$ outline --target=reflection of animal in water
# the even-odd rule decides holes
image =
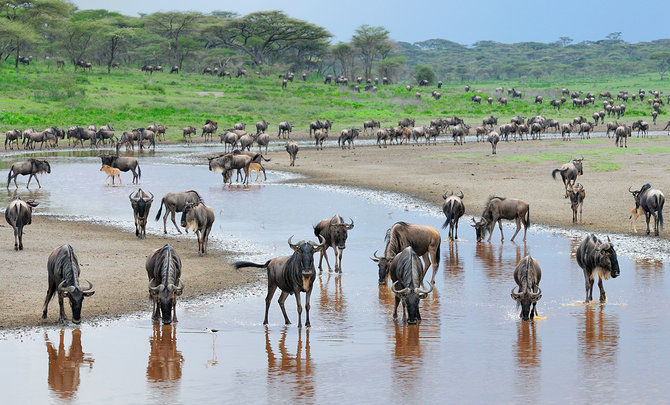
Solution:
[[[536,323],[532,322],[519,322],[517,328],[517,343],[513,350],[517,360],[520,366],[521,372],[529,372],[528,368],[535,368],[539,366],[540,360],[541,346],[537,339],[536,330]]]
[[[118,179],[119,186],[120,184],[121,186],[120,169],[114,168],[111,167],[107,165],[103,165],[100,170],[101,171],[105,172],[107,175],[106,180],[105,178],[105,183],[108,184],[108,181],[111,177],[112,181],[112,186],[114,183],[114,178]]]
[[[180,379],[182,375],[182,367],[184,358],[180,351],[177,350],[176,327],[172,325],[161,325],[156,322],[153,326],[153,333],[150,342],[150,351],[146,374],[148,380],[154,382],[176,381]]]
[[[605,306],[599,305],[597,306],[585,306],[583,316],[580,312],[579,318],[583,318],[583,328],[578,328],[578,341],[581,349],[580,356],[583,356],[584,371],[589,375],[597,371],[603,377],[609,379],[613,379],[616,368],[612,367],[612,363],[616,362],[619,344],[619,339],[620,333],[618,320],[615,313],[605,313]]]
[[[270,383],[283,394],[280,398],[287,399],[291,395],[299,395],[299,398],[313,398],[315,391],[313,375],[315,370],[311,363],[310,340],[310,329],[305,329],[305,339],[303,347],[303,340],[302,331],[298,332],[296,348],[295,354],[292,354],[287,350],[286,343],[288,333],[286,328],[282,329],[279,341],[279,359],[273,350],[270,338],[270,332],[267,327],[265,330],[265,346],[268,364],[267,370]],[[287,386],[287,381],[293,382]]]
[[[48,334],[44,332],[44,336],[48,357],[48,383],[50,390],[56,393],[59,398],[72,398],[76,393],[80,383],[80,367],[87,364],[89,368],[93,367],[94,359],[83,352],[81,340],[81,330],[77,328],[72,330],[72,342],[71,340],[69,351],[66,351],[64,340],[65,330],[61,329],[59,335],[59,341],[58,348],[55,348],[49,339]]]

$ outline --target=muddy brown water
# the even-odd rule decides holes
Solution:
[[[340,187],[280,184],[290,176],[275,172],[267,173],[270,181],[260,186],[222,188],[221,177],[202,166],[187,165],[188,157],[159,153],[143,157],[141,187],[159,197],[166,192],[196,188],[218,215],[210,241],[236,253],[236,257],[260,261],[290,252],[285,239],[313,239],[312,224],[337,212],[356,221],[343,256],[343,275],[324,272],[315,282],[311,305],[311,329],[285,326],[275,298],[270,309],[270,326],[262,326],[265,290],[263,284],[178,304],[179,323],[173,326],[153,325],[148,311],[110,320],[85,320],[81,326],[47,327],[5,331],[0,335],[0,355],[5,366],[0,369],[4,402],[39,403],[170,403],[221,402],[221,398],[239,398],[252,403],[331,403],[353,398],[365,403],[458,400],[464,402],[663,403],[670,393],[665,376],[668,368],[670,325],[670,288],[667,246],[652,238],[611,235],[620,257],[621,277],[605,281],[608,303],[584,306],[584,279],[573,253],[584,234],[532,226],[527,243],[500,242],[497,229],[492,243],[474,243],[474,231],[462,219],[459,242],[443,242],[435,292],[421,304],[422,324],[409,326],[391,319],[393,296],[387,287],[377,285],[376,267],[368,257],[383,246],[384,231],[397,220],[440,226],[444,220],[438,209],[399,194]],[[133,228],[127,196],[136,186],[104,187],[98,158],[53,156],[52,175],[42,176],[43,189],[29,193],[41,202],[37,212],[61,215],[67,219],[100,221],[126,232]],[[538,310],[543,319],[523,323],[510,293],[515,263],[528,252],[539,261],[543,272]],[[152,220],[148,231],[159,247],[166,241],[157,237],[163,225]],[[290,319],[297,322],[294,297],[288,297],[287,308]],[[18,192],[26,196],[24,177]],[[3,206],[14,191],[0,197]],[[35,302],[35,313],[38,317],[42,302]],[[504,227],[508,239],[513,229]]]

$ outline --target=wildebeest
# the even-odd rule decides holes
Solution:
[[[421,279],[422,281],[432,261],[433,272],[430,284],[434,284],[435,275],[439,266],[441,237],[439,232],[432,226],[410,224],[401,221],[394,224],[391,228],[387,230],[385,239],[386,245],[383,257],[378,257],[375,252],[373,260],[378,263],[379,271],[379,280],[380,284],[384,284],[390,266],[391,260],[399,253],[408,246],[412,247],[417,255],[423,258],[424,264],[423,273]]]
[[[210,120],[207,120],[205,124],[202,128],[201,138],[202,137],[204,136],[206,142],[208,137],[209,137],[210,141],[218,128],[218,124],[214,121]]]
[[[593,233],[586,236],[579,246],[576,252],[576,259],[578,264],[583,270],[585,278],[585,285],[586,295],[585,302],[589,303],[592,299],[593,286],[595,278],[598,277],[598,285],[600,292],[600,302],[606,302],[606,296],[602,281],[610,278],[616,278],[620,273],[616,252],[609,238],[604,243],[597,238]]]
[[[491,144],[492,148],[492,154],[497,154],[497,145],[500,139],[499,135],[496,131],[489,133],[487,140]]]
[[[559,168],[552,171],[552,178],[556,180],[556,174],[560,172],[565,189],[565,198],[568,198],[568,188],[574,186],[576,180],[579,175],[583,175],[583,157],[579,159],[571,159],[571,161],[563,165]]]
[[[21,131],[20,131],[16,129],[13,129],[8,131],[4,134],[6,135],[4,146],[6,150],[9,142],[10,149],[13,149],[12,143],[15,143],[18,149],[19,146],[18,141],[21,136]]]
[[[197,132],[195,127],[191,126],[188,126],[183,128],[183,137],[186,141],[186,137],[188,134],[188,141],[190,141],[192,137],[193,134],[194,136]]]
[[[8,175],[7,186],[7,190],[11,181],[13,178],[16,188],[18,188],[17,179],[16,181],[18,175],[30,175],[26,187],[29,188],[30,181],[34,176],[38,184],[39,188],[42,188],[37,175],[43,173],[50,173],[50,164],[45,160],[40,160],[32,158],[29,158],[22,162],[16,162],[11,166]]]
[[[532,320],[537,314],[536,306],[537,302],[542,296],[542,292],[539,285],[541,278],[541,269],[537,260],[529,256],[525,256],[517,265],[514,271],[514,277],[517,287],[513,287],[511,291],[511,296],[521,307],[520,317],[525,321]],[[518,292],[513,292],[518,287]]]
[[[325,242],[320,239],[321,245],[311,241],[307,242],[303,241],[292,244],[292,237],[288,237],[288,244],[294,252],[291,256],[282,256],[269,260],[263,264],[258,264],[245,261],[239,261],[234,264],[234,268],[250,267],[265,268],[268,276],[268,291],[265,301],[266,306],[263,324],[267,326],[269,307],[277,287],[282,291],[278,302],[284,316],[285,324],[289,326],[290,322],[283,304],[290,293],[295,295],[299,320],[298,327],[302,328],[302,307],[300,297],[300,292],[306,292],[305,302],[306,316],[305,326],[310,327],[309,313],[310,307],[310,298],[316,275],[313,257],[314,253],[325,250],[327,246]]]
[[[476,237],[478,242],[482,241],[485,237],[487,232],[489,233],[488,241],[490,242],[496,221],[498,223],[501,234],[501,241],[504,240],[501,219],[516,220],[517,229],[510,241],[514,241],[514,239],[519,232],[522,222],[524,227],[524,242],[526,238],[527,229],[530,225],[529,204],[522,200],[497,197],[492,195],[488,200],[479,222],[472,219],[476,233]]]
[[[643,136],[649,135],[648,134],[649,123],[640,119],[632,124],[631,129],[633,130],[637,129],[638,131],[637,135],[639,138],[641,132]]]
[[[225,184],[227,181],[226,175],[234,170],[238,170],[238,178],[240,170],[244,172],[243,183],[248,184],[249,166],[254,159],[249,155],[242,153],[228,153],[214,158],[209,158],[209,170],[215,172],[221,172]],[[229,176],[227,180],[231,180]]]
[[[354,143],[354,139],[359,136],[359,130],[355,128],[343,129],[338,139],[338,146],[345,150],[345,144],[348,144],[349,149],[355,148]]]
[[[647,228],[646,233],[650,234],[650,219],[652,215],[654,218],[654,232],[655,236],[659,236],[659,227],[662,231],[663,225],[663,217],[662,212],[664,204],[664,195],[660,190],[653,188],[650,184],[646,183],[639,191],[633,191],[629,186],[629,191],[633,195],[636,204],[636,208],[641,208],[645,215]]]
[[[403,320],[406,320],[408,324],[415,324],[421,320],[419,309],[419,303],[421,299],[425,299],[433,289],[433,283],[430,284],[428,289],[422,289],[421,286],[425,273],[422,272],[421,263],[418,256],[411,246],[408,246],[399,253],[393,257],[389,270],[389,274],[392,281],[391,289],[395,296],[395,300],[393,318],[397,320],[397,311],[398,305],[402,300],[403,306]]]
[[[196,234],[198,241],[198,255],[202,256],[207,254],[207,247],[208,237],[215,219],[214,210],[201,201],[196,203],[186,203],[181,218],[181,226],[186,230],[190,229]]]
[[[123,172],[131,171],[133,175],[132,183],[134,184],[138,183],[141,178],[141,167],[140,167],[137,159],[133,157],[123,157],[119,156],[118,148],[120,147],[120,143],[117,148],[117,155],[101,155],[100,157],[103,165],[107,165],[111,167],[116,168]]]
[[[22,235],[23,237],[23,227],[26,225],[30,225],[32,221],[32,208],[37,207],[39,203],[35,202],[32,198],[26,201],[21,200],[20,196],[15,196],[9,203],[5,211],[5,218],[7,223],[13,228],[15,240],[15,250],[23,250]]]
[[[171,214],[171,219],[177,230],[181,235],[181,231],[175,220],[175,216],[176,212],[182,212],[187,203],[196,203],[202,201],[201,196],[195,190],[189,190],[184,192],[172,192],[167,194],[162,198],[160,207],[155,219],[157,222],[160,218],[163,206],[165,205],[166,211],[163,217],[164,227],[164,233],[167,233],[166,224],[168,214]],[[188,230],[186,230],[187,234]]]
[[[297,157],[297,154],[299,150],[298,144],[295,141],[291,140],[287,143],[286,147],[286,151],[289,153],[290,159],[290,166],[295,166],[295,161]]]
[[[318,224],[313,227],[315,236],[319,237],[323,237],[326,248],[321,251],[319,262],[319,271],[322,272],[322,261],[325,256],[329,272],[331,269],[327,255],[327,246],[333,248],[335,259],[335,272],[341,272],[341,263],[343,250],[346,248],[346,242],[349,230],[353,229],[354,223],[351,218],[349,225],[343,221],[342,217],[336,214],[332,217],[321,220]]]
[[[282,137],[285,139],[290,136],[291,131],[292,132],[293,125],[291,124],[287,121],[284,121],[279,123],[278,128],[278,137]]]
[[[83,127],[76,126],[69,129],[67,133],[68,139],[74,139],[73,145],[75,148],[78,141],[83,148],[83,142],[89,139],[91,147],[97,147],[97,140],[96,131],[83,128]]]
[[[269,124],[270,123],[265,120],[264,119],[256,123],[256,127],[257,131],[256,133],[257,135],[267,131]]]
[[[173,322],[178,322],[176,312],[176,306],[177,296],[183,294],[184,284],[181,280],[181,268],[182,264],[179,256],[176,251],[169,243],[160,248],[155,250],[147,259],[145,266],[149,280],[148,289],[153,304],[152,315],[152,321],[158,321],[161,317],[164,324],[170,324]]]
[[[69,244],[65,244],[51,251],[47,264],[48,280],[48,289],[43,307],[42,318],[46,320],[48,305],[54,294],[58,293],[59,309],[60,309],[59,322],[65,321],[64,298],[69,298],[73,323],[79,324],[81,320],[81,311],[84,298],[91,296],[95,293],[92,283],[86,280],[88,287],[82,287],[79,281],[80,271],[78,259],[72,248]]]
[[[442,206],[442,210],[446,217],[446,219],[442,227],[443,229],[449,227],[448,236],[449,239],[458,239],[458,225],[460,217],[466,212],[462,200],[465,197],[461,190],[460,195],[457,195],[452,192],[450,194],[444,193],[443,196],[444,201]]]
[[[225,144],[224,145],[224,151],[228,150],[230,144],[230,151],[234,150],[237,145],[238,141],[238,137],[239,138],[237,133],[233,131],[226,131],[225,133],[220,136],[221,143]]]
[[[577,215],[579,210],[579,224],[583,223],[582,218],[583,220],[582,214],[583,202],[585,198],[585,192],[583,186],[579,183],[578,183],[568,189],[568,196],[570,200],[571,207],[573,214],[573,224],[577,224]]]
[[[609,139],[610,136],[610,132],[612,132],[616,133],[616,129],[618,128],[620,124],[619,123],[615,121],[616,122],[608,122],[606,126],[607,126],[607,129],[606,134]]]
[[[100,170],[101,171],[107,174],[105,181],[108,185],[107,181],[111,178],[112,182],[112,186],[115,182],[115,179],[118,179],[118,184],[120,185],[122,184],[120,176],[120,170],[116,168],[113,168],[105,164],[103,164]]]
[[[153,193],[149,192],[149,195],[140,188],[133,196],[132,191],[129,195],[129,198],[134,215],[134,221],[136,229],[136,237],[139,239],[145,239],[146,235],[146,226],[150,210],[154,197]]]
[[[615,131],[615,146],[623,147],[627,148],[627,140],[631,135],[631,127],[624,124],[618,127]]]
[[[376,128],[381,128],[380,126],[380,122],[378,121],[370,120],[363,122],[363,128],[364,128],[363,132],[367,134],[367,130],[369,127],[372,131],[373,130]]]
[[[249,134],[245,132],[242,136],[239,137],[238,141],[240,145],[240,148],[243,152],[245,149],[250,152],[250,147],[252,146],[254,142],[254,138]]]
[[[260,133],[262,134],[258,134],[255,138],[255,141],[257,144],[259,148],[259,153],[261,150],[261,146],[265,146],[266,150],[266,154],[268,153],[268,149],[270,138],[268,134],[266,133]]]

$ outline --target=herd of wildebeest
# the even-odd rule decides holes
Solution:
[[[373,254],[372,260],[378,264],[379,284],[386,284],[389,277],[395,298],[393,318],[397,318],[397,307],[402,301],[405,320],[412,325],[420,320],[419,303],[431,293],[440,261],[441,236],[435,227],[398,222],[386,231],[384,255]],[[330,272],[331,268],[326,251],[330,246],[335,252],[335,272],[340,272],[348,233],[354,226],[353,219],[346,223],[338,214],[319,222],[313,229],[318,241],[287,242],[294,254],[258,263],[239,261],[233,266],[262,268],[267,271],[268,283],[264,324],[268,324],[268,312],[271,300],[278,287],[281,291],[279,303],[286,324],[290,323],[284,305],[287,295],[295,294],[298,313],[298,327],[302,326],[301,292],[305,293],[306,326],[309,327],[310,296],[316,276],[313,255],[320,252],[319,271],[324,257]],[[74,126],[65,131],[54,126],[40,132],[33,130],[11,130],[6,133],[5,148],[17,146],[20,138],[25,149],[57,146],[59,139],[83,146],[87,140],[93,148],[99,143],[115,146],[116,154],[101,155],[101,169],[114,184],[121,171],[133,173],[132,184],[139,184],[142,173],[137,159],[119,154],[121,146],[134,151],[134,145],[155,147],[157,140],[165,139],[166,126],[153,124],[145,128],[134,129],[117,137],[112,126],[108,124],[99,128]],[[581,116],[566,124],[539,115],[528,119],[518,116],[495,129],[497,118],[488,116],[475,131],[477,141],[486,136],[495,155],[498,140],[541,139],[542,134],[552,129],[569,141],[572,132],[587,138],[597,125],[606,125],[607,136],[614,132],[616,146],[626,146],[633,129],[645,136],[650,124],[640,120],[629,125],[617,121],[605,123],[604,118],[613,114],[619,119],[625,114],[625,105],[615,105],[608,91],[598,96],[605,99],[603,111],[593,112],[593,124]],[[266,153],[271,138],[268,134],[269,122],[262,120],[256,123],[256,133],[246,133],[246,124],[239,122],[219,136],[225,152],[208,160],[209,171],[222,173],[224,184],[232,182],[232,175],[236,171],[238,180],[248,185],[251,170],[266,174],[261,162],[270,161],[261,154],[263,145]],[[338,146],[353,148],[354,139],[369,130],[376,136],[379,147],[425,139],[425,145],[450,130],[455,144],[462,144],[471,127],[458,117],[434,119],[426,126],[416,126],[414,119],[402,118],[396,126],[382,128],[378,120],[365,121],[362,129],[348,128],[339,131]],[[176,322],[176,299],[184,290],[179,255],[169,243],[151,253],[146,262],[149,293],[153,303],[152,318],[167,323]],[[82,287],[77,257],[69,243],[51,251],[48,260],[48,291],[45,299],[42,318],[46,318],[48,303],[57,292],[60,308],[59,321],[65,321],[64,298],[69,298],[73,322],[80,323],[83,298],[94,294],[90,281]],[[181,212],[181,226],[197,235],[199,256],[207,253],[208,237],[215,219],[214,210],[206,205],[197,190],[168,193],[163,197],[155,220],[159,221],[164,207],[163,229],[166,234],[168,215],[181,235],[174,215]],[[620,272],[613,243],[589,234],[576,250],[576,260],[585,273],[586,302],[591,301],[594,282],[598,280],[601,301],[606,301],[603,280],[617,277]],[[503,239],[502,220],[514,220],[517,226],[512,241],[524,226],[524,243],[530,220],[530,205],[523,200],[493,196],[488,199],[479,221],[472,217],[477,242],[490,241],[497,222]],[[541,271],[538,261],[526,255],[518,264],[514,272],[515,286],[510,296],[520,304],[522,320],[531,320],[537,314],[536,305],[542,294],[540,287]],[[658,236],[663,223],[664,194],[646,183],[638,190],[629,189],[635,203],[630,218],[633,229],[638,216],[645,214],[648,235],[652,217],[654,234]],[[586,194],[584,187],[576,180],[584,173],[582,157],[573,159],[550,173],[555,180],[559,174],[564,184],[564,197],[570,201],[574,223],[582,223],[582,207]],[[39,204],[32,199],[25,201],[16,195],[5,210],[5,218],[15,232],[15,250],[23,250],[23,227],[31,223],[32,209]],[[458,223],[465,212],[464,193],[445,192],[442,207],[449,240],[458,240]],[[154,195],[140,189],[129,195],[138,239],[146,238],[146,227]],[[45,160],[31,158],[13,164],[8,172],[7,188],[13,179],[16,188],[18,175],[29,175],[27,187],[34,176],[39,184],[38,174],[51,173],[51,165]],[[317,120],[309,123],[309,135],[314,138],[317,149],[321,149],[334,124],[328,120]],[[289,138],[294,126],[285,121],[278,124],[277,138],[285,139],[291,167],[295,164],[299,144]],[[576,105],[595,104],[595,95],[588,93],[582,100],[579,94],[562,89]],[[210,141],[219,128],[216,121],[208,119],[202,128],[201,137]],[[653,125],[662,102],[659,92],[652,91]],[[183,137],[188,143],[197,132],[194,126],[183,128]],[[432,264],[433,271],[430,282],[424,288],[424,277]],[[558,109],[567,100],[563,97],[550,103]],[[632,99],[644,100],[646,92],[641,90]],[[514,99],[523,95],[512,88],[509,93]],[[616,97],[626,101],[629,93],[621,92]],[[258,152],[250,151],[254,143],[259,146]],[[497,101],[504,103],[507,99],[501,96]],[[544,101],[538,95],[536,102]]]

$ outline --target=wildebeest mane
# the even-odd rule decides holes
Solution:
[[[67,280],[65,286],[79,286],[78,277],[78,272],[79,268],[77,256],[74,253],[71,246],[66,244],[67,250],[67,255],[58,255],[54,270],[57,271],[58,268],[62,269],[63,280]]]
[[[194,190],[187,190],[186,193],[195,193],[198,198],[200,202],[204,203],[204,200],[198,192]]]
[[[488,220],[492,220],[492,215],[490,209],[491,200],[498,199],[502,201],[506,199],[506,198],[493,195],[490,195],[488,199],[483,212],[482,214],[482,218],[486,218]]]
[[[393,257],[401,251],[401,246],[409,246],[409,242],[406,237],[406,232],[396,232],[394,238],[391,238],[391,232],[393,228],[399,228],[403,230],[408,228],[409,224],[403,221],[400,221],[395,223],[392,227],[387,230],[385,238],[386,247],[385,250],[385,257]]]

